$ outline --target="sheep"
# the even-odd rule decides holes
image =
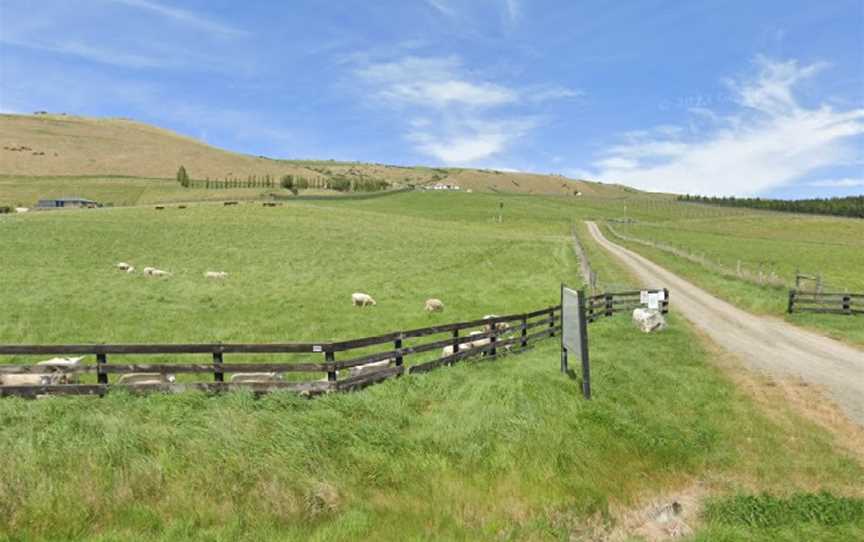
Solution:
[[[134,270],[133,266],[125,262],[120,262],[115,265],[116,269],[126,272],[130,272],[130,270]]]
[[[354,377],[375,372],[388,367],[395,361],[391,358],[383,360],[369,363],[349,368],[349,373],[351,377]]]
[[[15,207],[15,212],[18,213],[24,213],[29,212],[30,209],[26,207]]]
[[[83,357],[72,358],[58,357],[38,362],[37,365],[51,369],[60,368],[72,368],[79,367]],[[50,374],[53,380],[51,384],[73,384],[78,382],[78,378],[77,374],[70,372],[58,372]]]
[[[494,325],[494,329],[500,334],[509,331],[511,328],[510,324],[506,322],[496,322]],[[486,324],[483,329],[486,333],[491,332],[493,328],[493,324]],[[484,320],[492,319],[500,317],[498,315],[490,314],[483,317]]]
[[[166,271],[151,267],[146,267],[142,270],[144,274],[150,276],[161,277],[170,276],[170,273]]]
[[[0,374],[0,385],[5,386],[42,386],[57,383],[57,376],[61,375],[40,373],[41,374]]]
[[[459,353],[470,349],[477,348],[488,345],[491,342],[489,338],[484,338],[471,341],[467,341],[459,345]],[[442,350],[442,357],[452,356],[456,352],[455,345],[447,345]],[[473,331],[469,333],[469,337],[483,334],[483,331]]]
[[[173,374],[151,373],[127,373],[120,376],[117,383],[121,385],[130,385],[134,386],[143,385],[147,385],[170,384],[176,382],[176,378]]]
[[[428,312],[439,312],[444,310],[444,306],[443,302],[439,299],[435,298],[431,298],[426,300],[424,310]]]
[[[231,383],[265,383],[278,382],[283,381],[282,374],[275,372],[267,372],[263,373],[234,373],[231,377]]]
[[[375,306],[377,303],[369,294],[357,292],[352,294],[352,305],[355,306],[364,307],[368,305]]]
[[[228,273],[223,271],[206,271],[204,277],[210,279],[223,279],[228,277]]]

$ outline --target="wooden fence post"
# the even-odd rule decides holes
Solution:
[[[104,366],[107,362],[107,355],[103,353],[99,353],[97,356],[97,380],[99,384],[108,384],[108,374],[102,370],[102,366]]]
[[[221,369],[221,367],[216,367],[218,368],[214,368],[214,382],[224,382],[224,373]],[[218,366],[223,363],[223,354],[221,351],[213,352],[213,363]]]
[[[527,315],[523,315],[522,318],[521,342],[521,348],[526,348],[528,343],[527,340],[527,327],[528,323]]]
[[[460,345],[458,341],[459,337],[459,329],[455,329],[452,331],[453,343],[453,355],[458,354],[460,350]],[[451,359],[451,360],[446,363],[451,366],[455,360]]]
[[[662,304],[662,308],[661,313],[664,314],[668,314],[669,310],[669,290],[666,288],[663,289],[664,295],[664,300]]]
[[[403,367],[403,356],[400,351],[395,358],[395,367]],[[401,350],[402,346],[402,338],[400,337],[394,341],[394,350]],[[401,372],[400,374],[397,376],[401,376]]]
[[[613,295],[608,293],[605,296],[605,316],[612,316],[614,311],[613,300]]]
[[[790,315],[794,312],[795,297],[796,291],[795,289],[790,289],[789,293],[788,304],[787,310]]]
[[[496,347],[498,327],[498,322],[490,325],[492,334],[490,338],[490,343],[491,347],[488,354],[490,357],[494,357],[497,355],[497,351]]]
[[[582,362],[582,388],[585,399],[591,400],[591,385],[590,366],[588,342],[587,325],[585,301],[586,299],[584,288],[579,292],[578,301],[579,323],[580,345],[581,350],[580,355]],[[563,324],[563,313],[562,315],[562,326]],[[565,366],[567,361],[565,357]]]
[[[330,366],[328,369],[327,376],[328,382],[335,383],[338,375],[335,367]],[[325,353],[325,363],[331,364],[335,362],[335,353],[328,349]]]
[[[554,321],[555,312],[554,308],[550,310],[549,315],[550,322],[549,323],[550,332],[549,330],[549,336],[554,337],[555,335],[554,329],[555,325],[555,319]]]
[[[843,297],[843,310],[844,314],[852,314],[851,311],[851,296],[847,295]]]

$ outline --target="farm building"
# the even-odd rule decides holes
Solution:
[[[88,199],[77,197],[61,197],[63,198],[45,199],[39,200],[36,207],[38,209],[72,208],[93,208],[101,206],[99,203]]]

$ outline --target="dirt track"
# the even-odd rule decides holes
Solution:
[[[774,318],[755,316],[717,298],[639,255],[607,240],[594,222],[587,222],[589,232],[598,243],[628,266],[645,285],[669,288],[672,309],[679,312],[713,339],[716,343],[737,356],[750,367],[781,377],[797,377],[809,383],[821,386],[850,418],[864,427],[864,352],[813,332],[807,331]]]

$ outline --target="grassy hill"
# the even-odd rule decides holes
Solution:
[[[158,180],[173,180],[179,166],[183,165],[193,179],[246,179],[250,176],[279,178],[288,173],[312,180],[343,176],[356,179],[381,179],[391,183],[420,185],[443,182],[478,191],[573,195],[577,191],[587,196],[612,197],[631,195],[636,192],[621,186],[567,179],[562,176],[452,168],[407,167],[321,160],[279,160],[230,152],[170,131],[130,120],[107,118],[90,118],[62,115],[8,115],[0,115],[0,205],[5,201],[29,205],[34,202],[31,193],[56,195],[52,186],[38,183],[69,181],[68,190],[78,190],[77,195],[94,197],[105,196],[101,186],[108,183],[121,187],[132,183],[131,193],[141,188],[156,188],[156,192],[167,190],[168,186],[159,186]],[[173,201],[180,194],[160,195],[145,200]],[[124,192],[124,197],[111,200],[116,204],[126,204],[133,196]],[[187,193],[190,199],[198,199],[202,194]],[[259,196],[260,190],[246,193],[251,197]]]
[[[554,339],[539,343],[530,352],[392,380],[359,393],[333,395],[310,401],[279,393],[257,400],[248,394],[81,398],[59,397],[36,401],[0,399],[0,540],[41,539],[110,540],[617,540],[653,532],[646,512],[655,498],[682,499],[697,540],[855,540],[864,536],[864,517],[839,496],[864,497],[864,471],[856,455],[832,433],[792,412],[777,384],[750,380],[721,365],[688,324],[673,313],[669,331],[646,336],[618,317],[591,326],[595,400],[580,400],[578,383],[558,371],[558,344]],[[622,216],[624,202],[611,199],[412,192],[373,200],[297,202],[282,207],[198,205],[183,209],[120,208],[1,216],[0,257],[0,343],[259,341],[343,339],[497,313],[515,312],[557,302],[559,283],[580,284],[568,233],[574,219]],[[169,269],[175,275],[163,281],[118,272],[111,267],[119,260]],[[610,281],[632,281],[612,260],[589,244],[594,266]],[[691,208],[628,203],[627,215],[642,218],[688,212]],[[794,502],[822,491],[818,518],[796,513]],[[379,300],[375,308],[354,309],[348,299],[357,290],[368,291]],[[421,310],[424,298],[443,298],[445,313],[428,315]],[[209,269],[231,272],[226,282],[206,282],[201,273]],[[748,498],[762,491],[772,495],[767,511]],[[699,515],[700,503],[715,504],[710,515]],[[737,210],[701,209],[720,216]],[[504,201],[503,221],[495,220]]]

